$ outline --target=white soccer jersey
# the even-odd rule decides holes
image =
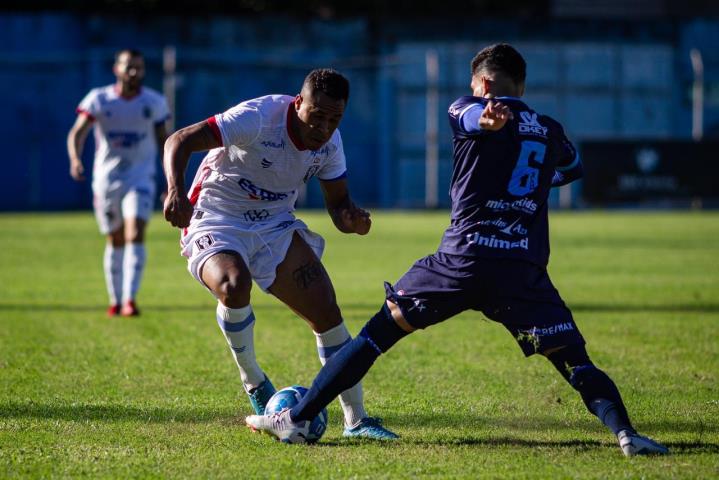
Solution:
[[[155,126],[169,118],[169,109],[165,98],[159,93],[144,86],[138,95],[131,98],[123,98],[113,85],[92,89],[79,104],[76,112],[88,115],[94,122],[94,135],[96,147],[93,170],[93,188],[110,188],[113,183],[146,183],[154,176],[156,168],[155,163],[158,148],[155,136]]]
[[[318,150],[300,150],[290,137],[287,126],[287,120],[294,98],[283,95],[270,95],[243,102],[225,112],[210,118],[209,122],[221,136],[223,147],[211,150],[202,161],[194,180],[189,196],[196,210],[212,212],[233,217],[246,222],[263,221],[277,214],[293,211],[298,189],[312,177],[316,176],[322,180],[331,180],[343,177],[346,172],[346,163],[339,129],[335,131],[330,140]]]

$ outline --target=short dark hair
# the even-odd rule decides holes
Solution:
[[[349,81],[342,74],[335,70],[330,68],[319,68],[311,71],[306,77],[303,83],[303,90],[307,89],[311,92],[319,91],[334,99],[347,101],[349,96]]]
[[[121,55],[125,53],[129,54],[130,58],[132,58],[139,57],[144,58],[142,53],[138,50],[133,48],[124,48],[117,51],[116,52],[114,58],[115,63],[117,63]]]
[[[526,76],[526,63],[521,54],[515,48],[508,44],[504,43],[499,43],[485,48],[476,54],[471,63],[472,75],[476,75],[485,70],[489,72],[504,74],[517,84],[521,84],[525,82]]]

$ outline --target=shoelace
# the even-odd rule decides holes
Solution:
[[[286,410],[280,411],[282,412],[272,414],[270,418],[272,423],[272,428],[276,429],[280,429],[282,430],[286,428],[287,424],[287,423],[282,415]]]

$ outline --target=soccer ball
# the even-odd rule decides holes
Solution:
[[[267,415],[280,412],[285,409],[294,407],[307,393],[308,389],[302,386],[294,385],[277,391],[269,400],[265,408],[265,414]],[[307,443],[315,443],[321,438],[327,428],[328,414],[325,407],[310,424],[308,434],[306,440]]]

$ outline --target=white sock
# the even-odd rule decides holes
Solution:
[[[123,270],[123,301],[135,300],[139,288],[146,261],[146,252],[144,244],[140,243],[127,243],[125,247]]]
[[[103,262],[104,271],[107,290],[109,297],[109,301],[111,305],[116,305],[120,304],[122,291],[123,277],[123,265],[124,247],[115,247],[108,242],[105,247]]]
[[[218,302],[216,313],[218,323],[233,353],[236,362],[239,368],[241,377],[245,390],[248,392],[257,387],[265,380],[265,375],[256,361],[254,349],[253,334],[255,319],[251,305],[237,309],[229,308]]]
[[[351,337],[344,322],[339,325],[323,333],[319,333],[315,332],[317,348],[321,364],[324,365],[329,358],[337,352],[340,348],[351,340]],[[357,425],[361,420],[367,416],[363,403],[363,392],[361,383],[357,383],[356,385],[338,395],[344,414],[346,426],[353,427]]]

